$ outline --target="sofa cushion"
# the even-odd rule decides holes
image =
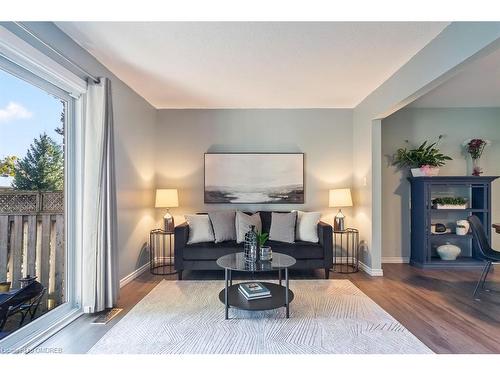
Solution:
[[[183,258],[187,260],[215,260],[220,257],[225,255],[244,251],[243,250],[243,246],[236,243],[236,241],[225,241],[220,243],[211,242],[207,242],[194,244],[190,244],[186,245],[183,251]]]
[[[320,244],[316,243],[307,242],[301,241],[297,241],[293,244],[276,241],[268,241],[265,245],[270,246],[273,252],[274,251],[292,256],[297,259],[320,259],[324,257],[324,249]]]
[[[271,226],[269,234],[269,239],[275,241],[279,241],[289,243],[295,243],[295,229],[297,217],[297,212],[281,213],[273,212],[272,217]]]
[[[218,243],[226,241],[236,240],[235,217],[236,211],[216,211],[214,212],[210,212],[208,213],[214,232],[215,238],[215,242]]]
[[[268,233],[270,232],[272,217],[272,211],[259,211],[260,217],[261,217],[262,227],[262,232],[264,233]]]
[[[186,260],[215,260],[221,256],[243,251],[243,244],[237,244],[236,241],[226,241],[221,243],[207,242],[186,245],[183,250],[183,258]],[[298,241],[292,244],[275,241],[268,241],[266,245],[271,246],[272,250],[278,252],[290,255],[297,259],[322,259],[324,256],[324,251],[322,246],[318,244],[308,242]]]

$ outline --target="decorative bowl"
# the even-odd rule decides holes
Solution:
[[[457,246],[449,243],[444,244],[446,245],[442,245],[438,247],[437,248],[437,252],[439,256],[442,260],[456,260],[456,258],[460,255],[461,251],[460,247]]]

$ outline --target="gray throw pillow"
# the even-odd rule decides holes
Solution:
[[[269,237],[270,240],[291,243],[295,243],[295,230],[297,214],[296,212],[286,213],[280,213],[272,212],[272,216]]]
[[[189,236],[187,244],[190,244],[206,242],[214,242],[214,237],[213,230],[208,215],[202,215],[185,215],[185,218],[189,226]]]
[[[235,218],[236,212],[234,211],[219,211],[215,212],[209,212],[208,215],[210,219],[214,231],[215,239],[215,243],[219,243],[225,241],[229,241],[236,240]]]
[[[262,227],[261,219],[259,212],[252,215],[248,215],[242,212],[238,211],[236,213],[236,218],[235,223],[236,227],[237,243],[242,243],[245,239],[245,234],[250,230],[252,225],[255,226],[256,233],[261,233]]]

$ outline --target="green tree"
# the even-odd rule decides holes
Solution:
[[[62,190],[64,178],[64,160],[62,148],[53,140],[48,135],[44,133],[34,140],[25,157],[16,163],[13,185],[14,189],[23,190]]]
[[[13,177],[15,174],[15,166],[16,162],[19,158],[15,156],[6,156],[5,158],[1,159],[0,160],[0,176],[3,177]]]

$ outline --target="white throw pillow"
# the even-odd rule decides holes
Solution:
[[[250,230],[252,225],[255,226],[255,231],[261,234],[262,226],[261,220],[259,212],[252,215],[248,215],[242,212],[238,211],[237,210],[235,222],[237,238],[237,243],[242,243],[245,239],[245,234]]]
[[[317,243],[319,242],[318,233],[318,229],[317,227],[321,217],[321,213],[317,212],[307,212],[297,211],[297,217],[296,228],[295,232],[296,240]]]
[[[211,242],[215,241],[214,234],[210,220],[208,215],[185,215],[185,218],[189,226],[189,236],[187,244],[191,244],[205,242]]]

